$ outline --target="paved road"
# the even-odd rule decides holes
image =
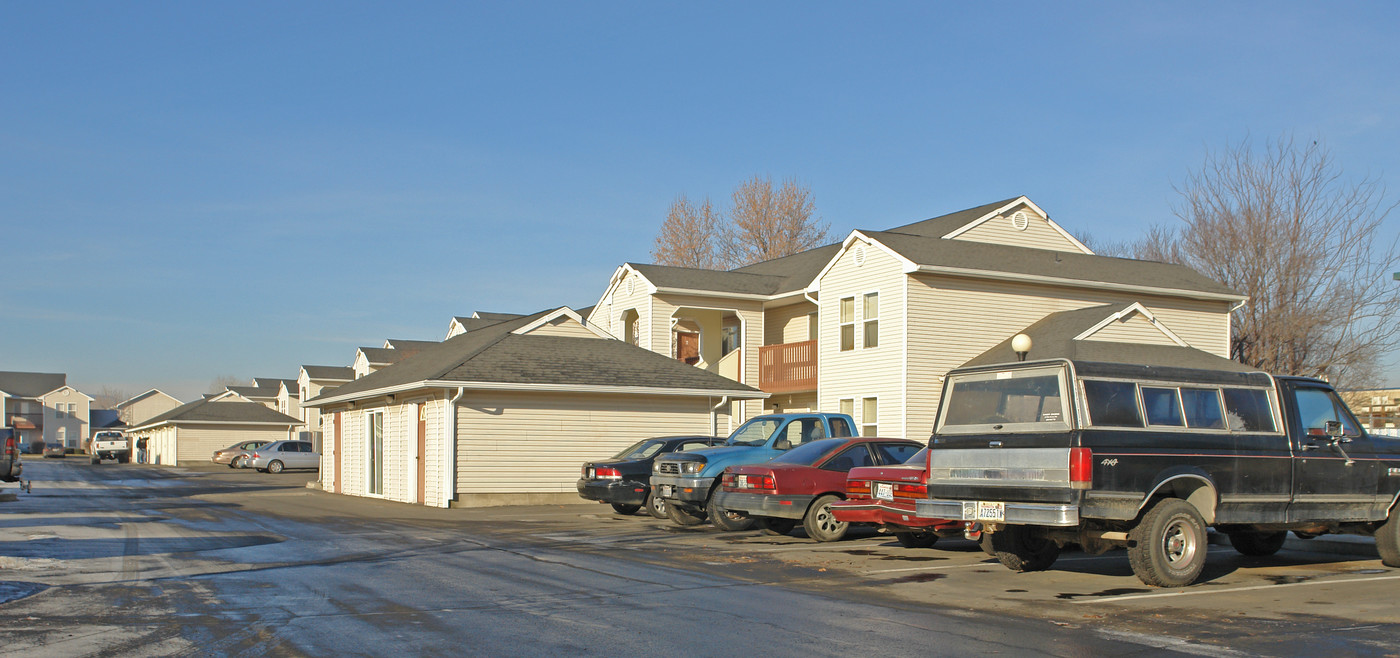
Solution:
[[[987,560],[970,542],[946,541],[934,549],[906,550],[888,538],[867,532],[844,542],[820,545],[803,538],[682,528],[641,516],[621,517],[598,505],[440,510],[321,493],[303,486],[313,473],[271,475],[217,468],[176,469],[52,460],[28,460],[34,490],[0,508],[0,648],[29,655],[688,655],[944,655],[948,654],[1155,655],[1165,651],[1199,655],[1326,654],[1397,655],[1400,621],[1391,603],[1400,575],[1372,558],[1286,551],[1270,561],[1252,560],[1213,548],[1204,584],[1183,590],[1149,590],[1132,577],[1123,555],[1068,554],[1049,572],[1016,575]]]

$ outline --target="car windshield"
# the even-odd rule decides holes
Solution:
[[[1068,415],[1065,408],[1063,367],[1049,366],[991,372],[977,372],[953,375],[943,405],[941,432],[961,433],[1001,430],[1015,431],[1068,429]]]
[[[803,465],[811,465],[820,461],[829,454],[846,443],[846,439],[824,439],[803,444],[789,450],[769,461],[773,463],[785,463]]]
[[[726,445],[760,446],[766,443],[769,438],[782,424],[782,418],[771,418],[759,417],[749,421],[733,432],[728,438]]]
[[[613,458],[619,460],[637,460],[649,458],[658,452],[664,445],[664,441],[653,439],[646,439],[638,442],[616,454]]]

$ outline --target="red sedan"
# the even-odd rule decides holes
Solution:
[[[723,476],[721,490],[715,493],[714,505],[726,511],[738,513],[755,519],[759,527],[771,533],[787,535],[801,520],[808,536],[818,541],[834,541],[844,536],[849,525],[832,517],[832,505],[844,498],[848,471],[855,467],[901,463],[917,453],[923,444],[908,440],[867,437],[827,439],[805,443],[761,464],[728,467]]]
[[[905,463],[857,468],[849,472],[846,485],[846,499],[830,506],[834,520],[845,523],[871,523],[893,532],[902,545],[912,548],[933,546],[940,536],[951,536],[963,534],[965,525],[964,521],[920,518],[915,514],[915,500],[927,497],[926,480],[928,451],[926,447]]]

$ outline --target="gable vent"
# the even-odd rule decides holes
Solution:
[[[854,261],[857,266],[862,266],[866,261],[867,254],[865,245],[861,244],[856,247],[854,251]]]
[[[1010,217],[1013,228],[1020,231],[1024,231],[1028,228],[1029,222],[1029,215],[1024,211],[1017,211]]]
[[[634,290],[634,286],[635,280],[629,277],[626,282],[626,293],[629,295],[633,294]]]

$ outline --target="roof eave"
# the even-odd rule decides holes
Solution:
[[[1174,296],[1213,301],[1241,303],[1248,300],[1247,296],[1236,294],[1174,288],[1167,288],[1120,283],[1013,273],[929,265],[918,265],[912,272],[939,274],[972,278],[1057,284],[1085,288],[1093,288],[1165,296]]]
[[[621,393],[678,396],[730,397],[744,399],[766,399],[771,394],[755,390],[730,390],[624,386],[607,386],[564,384],[537,384],[439,380],[423,380],[416,382],[385,387],[354,393],[311,399],[301,406],[317,408],[410,391],[426,389],[453,389],[460,388],[476,390],[559,392],[599,393]]]

